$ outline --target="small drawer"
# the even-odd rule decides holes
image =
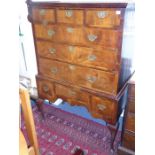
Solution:
[[[135,134],[127,131],[124,131],[122,143],[123,146],[134,151],[135,151]]]
[[[83,10],[79,10],[65,9],[57,9],[57,22],[60,23],[73,24],[77,25],[81,25],[83,24],[84,16]]]
[[[128,112],[126,119],[125,128],[126,130],[130,131],[135,132],[135,114],[133,113]]]
[[[86,25],[96,27],[108,28],[112,28],[119,27],[121,24],[121,9],[116,9],[118,10],[114,9],[92,9],[90,10],[86,10]]]
[[[35,33],[35,37],[39,39],[44,39],[48,40],[53,41],[57,40],[58,34],[57,33],[57,29],[56,25],[48,25],[44,26],[41,24],[36,24],[34,25],[35,31],[34,30]]]
[[[36,43],[37,47],[37,51],[39,55],[47,58],[55,59],[72,63],[79,64],[85,66],[92,67],[100,69],[109,70],[116,70],[119,63],[117,57],[118,52],[114,50],[107,49],[96,47],[96,49],[89,47],[84,47],[69,45],[60,44],[56,43],[51,43],[44,41],[37,41]]]
[[[37,84],[38,94],[40,98],[44,99],[48,99],[50,101],[54,101],[55,100],[54,89],[53,90],[54,87],[52,83],[50,81],[44,80],[37,78]]]
[[[32,20],[35,22],[40,22],[44,25],[47,25],[49,23],[54,23],[55,21],[55,10],[53,9],[49,9],[37,8],[33,8],[32,13]]]
[[[94,117],[103,119],[104,120],[109,123],[115,124],[117,119],[117,115],[118,103],[114,101],[102,97],[102,98],[94,96],[92,96],[91,105],[91,112]]]
[[[89,95],[86,93],[77,89],[68,87],[62,85],[56,84],[56,96],[65,100],[74,105],[82,105],[88,108],[88,110],[90,109],[89,102]]]

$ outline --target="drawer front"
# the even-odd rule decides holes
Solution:
[[[60,23],[65,23],[69,24],[82,25],[84,20],[83,10],[79,10],[63,9],[57,9],[56,13],[57,15],[57,22]]]
[[[135,102],[132,102],[128,101],[128,112],[136,113],[135,112]]]
[[[35,22],[40,22],[45,25],[49,23],[54,23],[55,21],[55,10],[53,9],[44,9],[34,8],[32,11],[32,20]]]
[[[51,101],[55,100],[54,91],[53,87],[54,88],[53,84],[49,81],[40,79],[38,79],[37,77],[37,84],[38,94],[40,98],[45,99],[49,99],[47,100]]]
[[[51,25],[45,26],[42,24],[34,24],[35,32],[35,37],[38,38],[44,39],[52,41],[56,41],[58,37],[56,29],[57,29],[56,25]]]
[[[90,109],[89,102],[89,95],[86,93],[77,89],[68,87],[62,85],[56,84],[56,89],[55,87],[56,95],[56,96],[61,98],[65,100],[74,105],[83,105],[89,109]]]
[[[129,84],[129,98],[133,99],[134,101],[135,95],[135,84]]]
[[[36,38],[47,39],[51,41],[55,41],[59,43],[68,43],[80,45],[94,46],[95,45],[101,45],[105,47],[110,48],[115,50],[116,48],[117,50],[120,45],[120,32],[116,30],[95,29],[91,28],[85,28],[69,26],[59,25],[52,25],[44,26],[40,24],[35,24],[35,34]]]
[[[121,10],[119,9],[115,10],[117,9],[92,9],[90,10],[86,10],[86,25],[92,26],[95,27],[112,28],[119,27],[121,24]]]
[[[117,92],[118,74],[118,73],[107,72],[99,70],[83,67],[78,66],[70,64],[60,62],[51,60],[45,59],[40,58],[39,60],[40,72],[41,74],[52,78],[57,80],[67,82],[78,85],[79,86],[95,90],[106,92],[110,94],[116,94]]]
[[[79,64],[84,66],[93,67],[100,69],[109,70],[116,70],[119,63],[118,62],[117,55],[117,51],[96,47],[96,49],[91,48],[87,47],[83,47],[70,45],[59,44],[51,43],[43,41],[37,41],[36,43],[39,56],[42,56],[48,58],[55,59],[72,63]]]
[[[123,141],[122,142],[123,146],[134,151],[135,149],[135,134],[134,134],[130,132],[125,131],[123,135]]]
[[[91,112],[94,117],[103,119],[109,123],[115,124],[117,119],[117,115],[118,103],[117,103],[106,98],[103,98],[92,96],[91,105]]]
[[[128,112],[126,119],[125,128],[125,129],[130,131],[135,132],[135,114]]]
[[[72,79],[69,66],[68,64],[63,64],[59,62],[51,60],[41,58],[37,59],[39,60],[39,67],[40,65],[39,70],[41,75],[42,74],[44,76],[48,76],[46,77],[52,78],[54,79],[62,82],[62,81],[64,82],[69,81],[67,82],[72,82]]]

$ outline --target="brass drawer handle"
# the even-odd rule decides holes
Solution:
[[[96,60],[96,56],[92,54],[88,56],[88,60],[91,61],[95,61]]]
[[[45,15],[46,12],[45,9],[41,9],[39,12],[39,13],[41,16]]]
[[[68,46],[69,53],[70,52],[74,52],[74,46]]]
[[[104,110],[106,109],[106,106],[102,104],[98,104],[97,107],[98,109],[103,111]]]
[[[69,65],[69,69],[71,70],[75,70],[76,67],[73,65]]]
[[[75,96],[76,94],[76,92],[74,91],[69,90],[71,91],[68,92],[70,96]]]
[[[71,10],[67,10],[65,11],[66,17],[72,17],[73,13],[73,11]]]
[[[52,37],[55,33],[55,31],[50,29],[49,29],[47,33],[48,33],[48,36]]]
[[[97,14],[98,18],[101,18],[102,19],[106,17],[107,16],[107,12],[103,11],[98,11]]]
[[[49,48],[49,52],[52,54],[54,54],[56,51],[56,49],[54,48]]]
[[[95,82],[97,78],[93,76],[88,76],[87,79],[87,81],[91,82],[89,83],[94,83]]]
[[[47,93],[49,90],[48,86],[46,85],[43,86],[43,91]]]
[[[73,33],[74,29],[71,27],[67,27],[67,32],[69,33]]]
[[[97,38],[97,36],[92,34],[90,34],[86,37],[88,37],[88,40],[92,42],[96,40]]]
[[[58,70],[57,67],[52,67],[51,70],[52,73],[55,74],[59,71]]]

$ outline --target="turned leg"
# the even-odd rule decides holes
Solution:
[[[37,99],[36,101],[36,105],[37,105],[39,111],[40,111],[43,118],[44,120],[45,118],[43,107],[44,105],[44,100],[40,99]]]

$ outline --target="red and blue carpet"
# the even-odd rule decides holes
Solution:
[[[81,148],[84,152],[85,155],[108,155],[115,154],[115,150],[112,154],[111,151],[111,134],[108,128],[107,127],[84,118],[70,113],[49,105],[44,104],[45,119],[43,119],[41,114],[38,110],[36,105],[34,105],[32,109],[34,117],[35,124],[37,135],[40,151],[41,155],[71,155],[74,151],[77,148]],[[22,120],[21,127],[25,137],[28,143],[28,140],[26,132],[26,128],[24,122],[23,117],[22,115]],[[117,146],[120,141],[120,131],[116,137],[114,145],[115,144],[114,148],[117,148]]]

